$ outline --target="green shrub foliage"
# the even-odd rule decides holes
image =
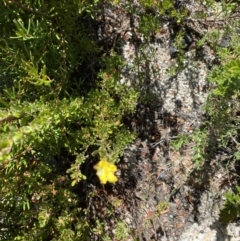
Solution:
[[[226,198],[226,201],[220,213],[220,220],[225,223],[231,222],[235,220],[240,217],[240,188],[238,185],[236,188],[236,193],[229,192],[225,194]]]
[[[133,87],[120,84],[120,71],[124,65],[123,61],[111,48],[106,51],[100,45],[94,29],[97,15],[108,1],[94,0],[10,0],[1,0],[0,5],[0,172],[0,240],[44,241],[51,240],[61,241],[90,240],[93,232],[101,238],[104,234],[104,220],[93,220],[90,212],[91,208],[84,206],[84,198],[94,196],[93,192],[88,192],[85,183],[96,187],[96,183],[100,186],[93,167],[101,159],[117,164],[126,146],[134,139],[134,135],[122,124],[124,115],[133,111],[140,94]],[[200,47],[206,42],[211,44],[214,42],[215,49],[222,61],[222,65],[214,69],[208,79],[217,86],[210,94],[206,109],[210,117],[201,129],[195,131],[191,138],[195,142],[194,157],[195,163],[200,166],[213,146],[224,148],[228,147],[230,139],[234,144],[234,151],[229,156],[229,160],[236,162],[239,158],[239,111],[240,63],[237,59],[240,50],[238,34],[232,34],[231,26],[237,26],[237,22],[231,22],[226,29],[231,35],[230,50],[220,49],[215,45],[217,34],[205,35],[196,46]],[[117,0],[111,4],[119,4],[131,17],[139,16],[139,25],[137,31],[144,37],[146,45],[155,33],[160,30],[161,22],[167,19],[180,28],[173,42],[180,52],[177,60],[180,67],[184,67],[184,46],[183,41],[184,27],[188,13],[184,7],[177,9],[175,0],[156,1],[152,0],[140,0],[138,6],[132,1],[121,2]],[[239,201],[239,194],[229,196],[223,214],[228,213],[229,205]],[[222,2],[228,18],[237,4]],[[178,149],[189,140],[185,135],[174,142]],[[117,227],[117,237],[126,237],[121,221]],[[213,5],[216,1],[208,0],[206,4]],[[108,211],[112,213],[113,206]],[[141,56],[143,63],[145,57]],[[85,197],[80,196],[84,192]]]
[[[99,158],[106,158],[113,163],[117,163],[126,145],[132,141],[134,137],[122,123],[123,115],[134,110],[138,95],[136,91],[130,87],[119,83],[119,70],[124,63],[114,52],[110,52],[101,57],[101,50],[97,45],[97,39],[86,26],[87,22],[92,21],[96,10],[97,1],[88,1],[27,0],[13,1],[3,0],[0,4],[0,31],[1,35],[0,44],[1,49],[0,78],[0,183],[0,240],[87,240],[90,234],[90,224],[86,218],[86,210],[80,206],[81,197],[74,192],[74,187],[87,179],[90,183],[95,173],[92,167]],[[96,62],[105,67],[93,73],[86,74],[83,70],[87,64],[92,64]],[[84,172],[82,165],[89,170]],[[89,81],[92,87],[88,88]],[[94,75],[91,79],[88,75]]]

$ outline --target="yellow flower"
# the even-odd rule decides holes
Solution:
[[[108,183],[106,182],[113,183],[117,182],[118,179],[117,178],[115,175],[115,173],[117,170],[116,164],[115,166],[114,164],[108,162],[105,160],[100,160],[94,167],[97,171],[97,173],[96,173],[99,178],[101,183],[104,184]]]

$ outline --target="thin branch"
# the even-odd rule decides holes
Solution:
[[[30,7],[29,8],[26,4],[22,4],[16,1],[12,0],[6,2],[13,5],[14,5],[21,8],[22,9],[30,12],[36,14],[41,15],[45,17],[50,17],[49,15],[36,9],[34,9]]]

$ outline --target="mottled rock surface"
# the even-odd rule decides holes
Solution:
[[[208,164],[203,173],[196,174],[192,161],[193,146],[189,145],[181,153],[170,148],[169,142],[179,134],[190,133],[196,128],[200,126],[204,119],[202,108],[211,87],[207,80],[208,71],[217,62],[217,58],[207,43],[201,47],[201,51],[197,53],[194,47],[195,42],[194,38],[184,55],[184,61],[185,68],[176,74],[169,75],[171,68],[177,63],[173,55],[175,50],[173,44],[172,32],[174,31],[170,23],[166,21],[162,28],[156,33],[152,41],[143,43],[142,35],[136,32],[138,24],[138,15],[133,19],[120,8],[110,6],[105,9],[104,24],[99,30],[99,38],[114,41],[118,38],[122,39],[120,48],[123,57],[127,64],[123,70],[121,82],[129,85],[136,84],[140,85],[142,94],[148,93],[152,99],[146,103],[138,104],[136,113],[129,121],[133,129],[139,134],[135,143],[127,148],[125,152],[124,161],[120,166],[122,171],[121,175],[122,179],[134,180],[134,186],[129,193],[130,206],[120,207],[121,217],[129,228],[135,230],[135,234],[140,240],[183,241],[235,241],[240,240],[240,224],[236,222],[228,225],[224,225],[218,221],[219,210],[224,201],[223,194],[229,189],[227,185],[221,185],[228,182],[224,170],[214,162]],[[202,21],[194,21],[195,15],[203,6],[193,1],[186,1],[190,14],[186,28],[202,37],[208,30],[217,26],[212,25],[213,18],[217,24],[221,16],[219,13],[214,19],[217,9],[208,9],[205,25]],[[127,240],[134,240],[130,234]]]

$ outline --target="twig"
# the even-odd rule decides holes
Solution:
[[[160,144],[166,141],[168,141],[172,139],[176,139],[177,137],[178,136],[175,136],[171,137],[163,138],[158,142],[151,143],[151,146],[154,147],[155,147]]]
[[[40,11],[27,6],[27,5],[19,3],[19,2],[12,0],[11,1],[7,1],[7,3],[18,6],[19,7],[32,13],[41,15],[45,17],[49,17],[49,15],[45,13]]]

